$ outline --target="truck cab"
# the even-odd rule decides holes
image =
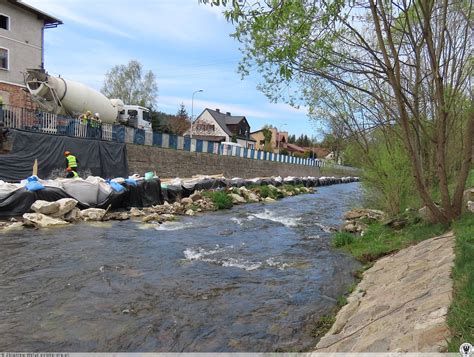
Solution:
[[[152,131],[151,114],[149,109],[141,106],[133,105],[124,105],[123,110],[119,114],[119,122],[125,123],[129,126],[136,128],[145,130]]]

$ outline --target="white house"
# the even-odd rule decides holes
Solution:
[[[222,113],[219,109],[213,110],[206,108],[197,118],[193,123],[192,128],[185,133],[186,137],[190,135],[192,129],[192,137],[198,139],[219,142],[229,142],[233,141],[239,144],[243,147],[253,149],[255,148],[255,140],[250,137],[250,126],[245,116],[233,116],[230,112]]]

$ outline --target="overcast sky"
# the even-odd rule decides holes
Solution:
[[[194,90],[203,89],[203,93],[197,93],[194,98],[194,115],[196,116],[206,107],[248,117],[252,132],[259,129],[265,124],[271,124],[294,134],[317,135],[317,131],[303,109],[298,110],[283,103],[272,104],[256,87],[259,81],[258,75],[254,74],[242,80],[236,70],[240,58],[239,43],[229,36],[233,29],[226,21],[218,8],[198,4],[197,0],[24,0],[24,2],[61,19],[64,24],[55,29],[46,29],[45,34],[45,67],[49,73],[85,83],[98,90],[102,87],[105,72],[115,65],[128,63],[133,58],[142,63],[145,70],[151,70],[155,73],[159,90],[158,109],[168,113],[176,113],[180,103],[184,103],[191,115],[191,97]]]

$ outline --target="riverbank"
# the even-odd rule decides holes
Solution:
[[[443,234],[449,227],[424,223],[411,214],[411,219],[371,223],[366,226],[362,237],[343,232],[336,233],[333,241],[333,245],[352,254],[368,268],[363,274],[362,280],[347,299],[348,304],[339,311],[330,330],[320,341],[316,347],[316,351],[361,352],[409,352],[458,351],[461,343],[471,340],[473,336],[474,274],[472,259],[474,238],[471,233],[474,229],[474,216],[468,213],[452,225],[453,231]],[[394,224],[397,229],[392,228],[389,224]],[[401,221],[405,227],[400,227]]]
[[[165,203],[146,207],[132,207],[129,211],[123,210],[109,212],[111,204],[106,209],[93,207],[82,209],[87,205],[74,198],[62,198],[56,201],[37,200],[27,208],[35,213],[24,213],[21,219],[12,218],[10,221],[0,222],[0,229],[6,230],[19,229],[26,227],[44,228],[66,225],[83,220],[90,221],[127,220],[131,218],[139,218],[144,223],[161,223],[175,220],[176,216],[183,215],[191,216],[199,212],[211,211],[230,208],[235,204],[263,202],[273,202],[277,199],[300,194],[313,192],[313,187],[358,181],[358,178],[350,177],[337,178],[333,177],[309,178],[258,178],[251,180],[216,178],[205,177],[186,181],[176,179],[170,182],[158,184],[159,190],[154,190],[157,196],[156,200]],[[117,186],[123,196],[126,192],[126,188],[115,182],[114,191]],[[134,198],[134,202],[143,204],[144,200]],[[98,182],[99,185],[106,186],[105,182]],[[147,196],[145,190],[141,195]]]
[[[363,278],[354,291],[347,299],[347,304],[339,312],[331,329],[319,342],[316,347],[316,352],[441,352],[447,349],[446,339],[449,335],[449,329],[446,323],[446,316],[451,302],[453,285],[450,276],[451,269],[454,263],[454,236],[451,232],[444,235],[427,240],[379,260],[363,274]]]

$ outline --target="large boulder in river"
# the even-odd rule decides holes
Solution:
[[[37,213],[38,213],[46,215],[50,215],[55,213],[59,211],[60,205],[60,204],[56,202],[52,202],[41,200],[37,200],[32,204],[31,209]]]
[[[97,208],[91,208],[83,210],[80,213],[82,218],[86,221],[101,221],[103,218],[106,212],[106,210]]]
[[[38,228],[44,228],[57,226],[66,225],[69,223],[65,221],[57,218],[53,218],[41,213],[26,213],[23,215],[24,223],[27,225],[32,225]]]
[[[375,221],[380,221],[384,219],[385,218],[385,214],[383,211],[371,209],[357,208],[352,210],[345,213],[344,215],[344,219],[347,220],[354,220],[367,219]]]
[[[53,217],[61,217],[65,215],[71,211],[75,208],[78,202],[78,201],[72,198],[65,198],[58,200],[55,202],[59,204],[59,208],[58,211],[50,215]]]

